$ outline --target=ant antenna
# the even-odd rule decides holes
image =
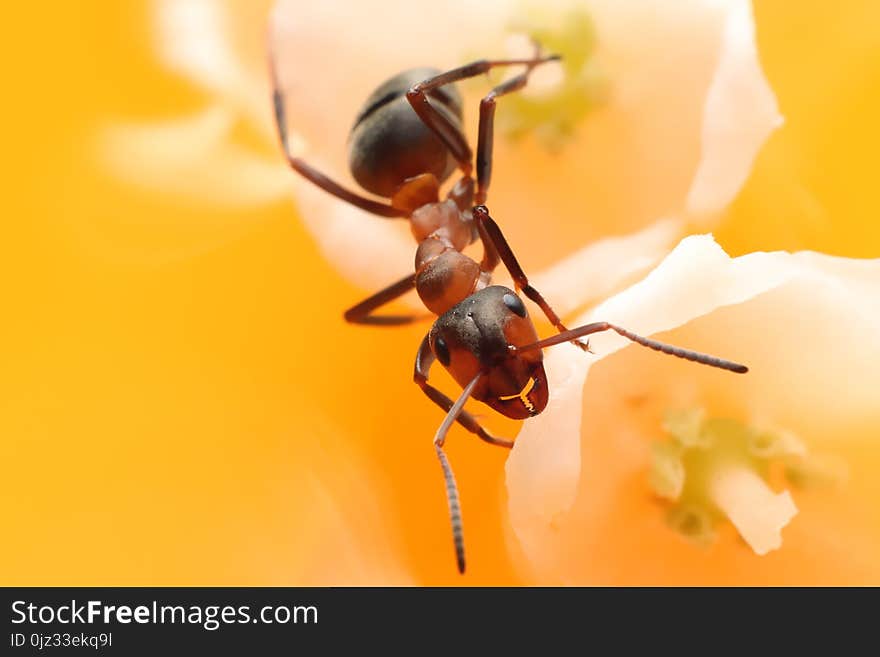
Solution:
[[[465,572],[465,557],[463,531],[461,516],[461,510],[456,481],[450,465],[442,448],[435,443],[435,448],[443,470],[446,487],[450,520],[452,527],[458,570],[461,575]]]
[[[748,368],[744,365],[706,354],[685,349],[643,337],[608,322],[596,322],[559,333],[555,335],[521,347],[511,347],[511,353],[518,353],[541,349],[559,344],[594,333],[611,330],[635,343],[663,353],[713,367],[741,374],[748,372]]]
[[[450,520],[452,527],[458,570],[462,575],[465,571],[465,556],[463,530],[459,497],[457,486],[453,472],[443,449],[446,435],[449,429],[456,420],[463,407],[476,385],[483,376],[482,371],[465,387],[457,400],[450,408],[435,435],[434,442],[435,449],[443,471],[447,495]]]

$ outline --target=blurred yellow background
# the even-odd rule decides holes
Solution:
[[[425,326],[385,331],[347,326],[340,312],[366,293],[343,282],[318,254],[288,201],[249,211],[207,209],[116,183],[94,158],[94,134],[112,121],[163,118],[198,109],[203,95],[156,63],[151,40],[152,8],[147,1],[16,3],[4,22],[4,194],[5,200],[3,356],[0,425],[3,542],[0,546],[0,583],[7,585],[273,585],[347,582],[361,568],[365,581],[461,584],[454,570],[439,469],[428,442],[441,416],[411,382],[412,360]],[[841,2],[756,0],[755,13],[761,59],[787,123],[765,146],[750,180],[716,235],[729,251],[808,248],[850,256],[880,256],[880,206],[877,155],[880,150],[880,4],[872,0]],[[503,451],[458,439],[449,447],[465,496],[469,551],[475,567],[467,584],[519,583],[504,543]]]

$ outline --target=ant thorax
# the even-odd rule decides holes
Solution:
[[[413,212],[411,219],[412,232],[420,242],[415,258],[415,282],[417,291],[422,301],[431,312],[440,315],[472,294],[486,282],[479,264],[461,251],[470,243],[472,235],[471,222],[467,221],[454,201],[449,200],[425,205]]]
[[[466,219],[454,201],[447,200],[439,202],[427,204],[413,211],[410,220],[412,233],[418,242],[422,242],[430,236],[448,242],[451,248],[461,251],[472,241],[472,221]]]

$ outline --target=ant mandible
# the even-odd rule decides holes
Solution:
[[[414,288],[426,307],[439,317],[422,341],[415,359],[414,382],[447,414],[432,440],[444,474],[458,570],[465,572],[464,543],[458,489],[443,447],[450,426],[456,422],[490,444],[511,449],[514,442],[491,436],[463,406],[469,397],[479,400],[507,417],[523,420],[543,412],[549,399],[542,349],[568,341],[587,351],[589,344],[578,339],[608,329],[640,345],[681,358],[742,374],[748,370],[743,365],[648,339],[603,321],[568,330],[539,292],[529,282],[500,229],[485,207],[492,171],[493,129],[496,99],[526,86],[531,70],[559,56],[541,56],[538,48],[531,59],[481,60],[444,72],[428,68],[409,69],[387,80],[370,95],[357,116],[350,135],[349,166],[354,179],[367,191],[387,200],[383,202],[349,191],[289,151],[284,98],[279,86],[273,54],[269,55],[275,117],[280,140],[289,165],[305,178],[336,197],[366,211],[386,218],[407,218],[418,244],[414,272],[345,311],[344,318],[351,323],[389,326],[410,323],[420,318],[415,315],[374,315],[374,311]],[[462,130],[462,101],[454,83],[504,66],[525,66],[524,71],[492,89],[480,102],[475,188],[471,149]],[[523,302],[511,288],[490,285],[491,276],[500,261],[508,269],[518,291],[536,303],[559,334],[540,340]],[[463,388],[455,402],[428,382],[429,370],[437,359]],[[476,262],[461,251],[479,237],[483,248],[482,261]],[[462,176],[441,201],[440,186],[458,167]]]

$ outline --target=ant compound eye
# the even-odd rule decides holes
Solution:
[[[527,314],[526,309],[521,299],[517,296],[513,294],[505,294],[502,298],[503,303],[513,312],[520,317],[525,318]]]
[[[444,366],[448,366],[450,364],[451,358],[447,345],[442,337],[437,337],[434,342],[433,350],[437,358]]]

